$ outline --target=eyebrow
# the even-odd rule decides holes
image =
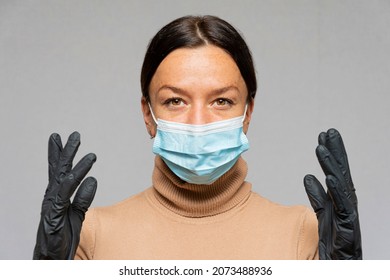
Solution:
[[[187,94],[189,93],[185,90],[174,86],[168,85],[163,85],[156,91],[159,92],[162,90],[169,90],[175,93],[182,94]],[[216,89],[211,91],[212,94],[221,94],[231,90],[236,90],[234,91],[240,92],[237,86],[229,85],[231,86],[228,86]]]

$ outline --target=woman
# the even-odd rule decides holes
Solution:
[[[69,199],[88,172],[96,158],[94,154],[87,155],[72,169],[72,162],[80,142],[79,133],[73,133],[63,149],[60,136],[54,133],[49,140],[49,185],[43,202],[41,218],[34,255],[35,259],[279,259],[329,259],[334,258],[361,259],[360,234],[357,211],[357,202],[341,137],[335,129],[320,134],[317,154],[326,176],[329,195],[325,193],[320,183],[311,175],[306,176],[304,182],[311,203],[317,214],[302,206],[286,207],[272,202],[251,191],[251,184],[245,181],[248,166],[241,156],[249,147],[247,133],[254,105],[256,90],[256,78],[250,51],[240,34],[226,21],[212,16],[197,17],[189,16],[180,18],[163,27],[150,42],[142,67],[141,84],[143,95],[141,104],[147,132],[154,140],[153,151],[156,155],[151,187],[141,193],[112,206],[92,209],[84,216],[95,194],[97,184],[94,178],[89,177],[81,184],[71,204]]]

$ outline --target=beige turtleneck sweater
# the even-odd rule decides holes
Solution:
[[[233,168],[211,185],[195,185],[184,182],[174,175],[157,155],[155,162],[152,187],[113,206],[89,209],[83,224],[80,242],[75,259],[186,259],[307,259],[318,259],[318,233],[317,222],[314,212],[303,206],[288,207],[276,204],[251,191],[251,184],[245,181],[247,170],[247,164],[241,157]]]

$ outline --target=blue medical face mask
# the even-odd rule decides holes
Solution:
[[[157,131],[153,146],[153,153],[159,155],[171,170],[179,177],[186,182],[194,184],[211,184],[228,171],[236,162],[241,154],[249,148],[248,140],[246,136],[243,132],[243,122],[245,118],[247,107],[243,116],[221,121],[214,122],[202,125],[194,125],[167,121],[155,118],[150,105],[149,105],[153,118],[157,125]]]

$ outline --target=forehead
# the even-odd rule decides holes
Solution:
[[[224,50],[218,47],[210,45],[200,47],[194,48],[181,48],[173,51],[161,62],[154,75],[151,82],[151,87],[153,84],[168,83],[197,83],[201,82],[216,83],[236,83],[244,82],[239,69],[232,57]]]

